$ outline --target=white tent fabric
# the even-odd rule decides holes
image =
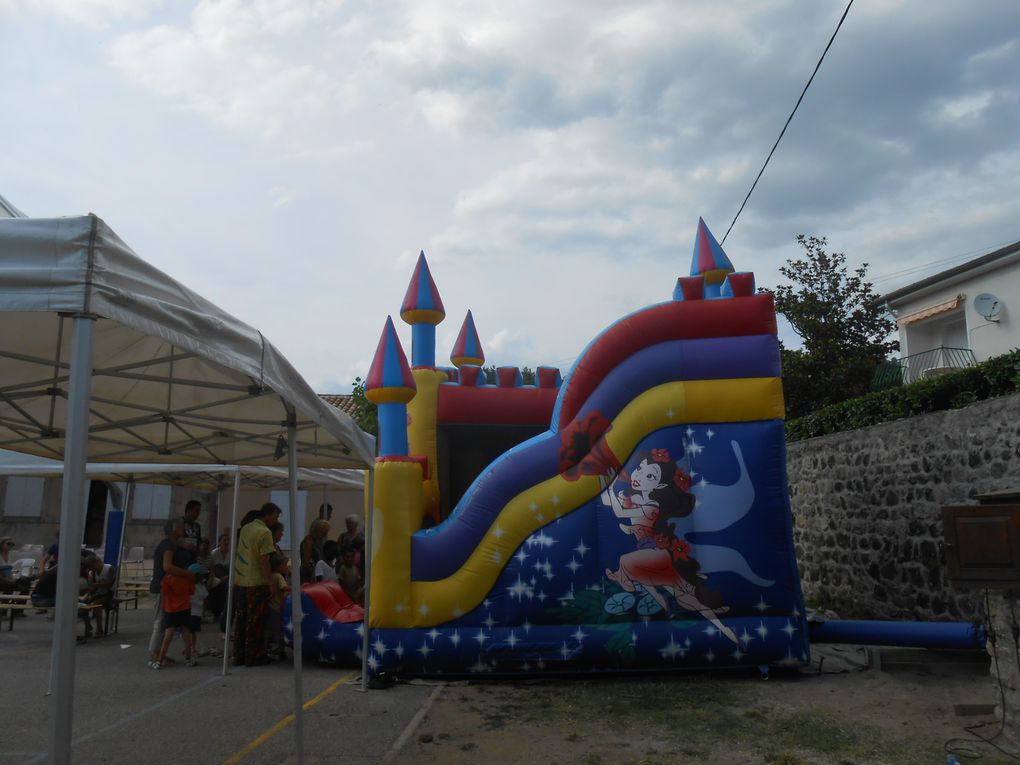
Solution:
[[[95,317],[88,450],[88,461],[270,464],[285,457],[283,439],[290,414],[296,415],[299,464],[304,467],[368,467],[374,458],[374,443],[347,416],[322,401],[277,350],[258,331],[242,323],[137,257],[101,219],[93,215],[54,219],[0,218],[0,310],[4,311],[0,340],[0,447],[61,459],[68,392],[71,318],[82,314]]]
[[[15,207],[0,194],[0,218],[22,218],[27,217],[19,209]]]
[[[323,402],[261,333],[239,321],[137,257],[104,222],[94,215],[51,219],[25,218],[5,200],[0,220],[0,384],[0,448],[64,460],[60,549],[76,551],[61,563],[58,580],[56,617],[53,674],[56,685],[50,712],[50,763],[71,763],[74,683],[74,635],[77,552],[82,533],[86,462],[219,463],[229,465],[273,465],[286,457],[293,529],[297,501],[298,467],[373,468],[375,443],[346,416]],[[296,763],[303,763],[303,736],[299,598],[293,598]],[[294,564],[293,588],[301,588]]]
[[[232,487],[235,471],[240,473],[242,485],[247,488],[270,489],[287,488],[289,476],[287,468],[267,466],[232,466],[191,464],[183,465],[165,465],[142,463],[89,463],[84,472],[89,479],[121,482],[134,480],[139,483],[165,483],[214,491]],[[325,488],[341,491],[363,491],[365,484],[364,471],[303,468],[297,471],[298,489]],[[16,458],[8,460],[0,449],[0,476],[28,476],[57,478],[63,475],[63,464],[52,460],[28,461]]]

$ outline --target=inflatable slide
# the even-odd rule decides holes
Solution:
[[[400,314],[412,327],[412,360],[409,364],[388,318],[365,389],[378,408],[380,428],[372,534],[370,598],[368,604],[369,668],[417,675],[471,673],[524,674],[550,672],[795,665],[808,661],[807,626],[793,547],[785,464],[784,413],[775,312],[770,294],[756,294],[753,274],[737,272],[706,226],[699,221],[690,276],[678,278],[671,299],[621,318],[592,340],[563,379],[555,368],[540,367],[527,385],[517,367],[500,367],[490,381],[470,311],[451,355],[453,367],[435,366],[435,327],[446,314],[423,254],[419,259]],[[363,623],[312,584],[303,592],[303,646],[307,657],[338,664],[360,664]]]

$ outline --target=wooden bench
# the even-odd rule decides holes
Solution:
[[[124,582],[117,589],[118,597],[114,599],[122,602],[133,601],[134,609],[138,609],[138,601],[140,596],[150,594],[150,586],[148,582],[143,583],[139,582]]]
[[[9,613],[9,632],[13,630],[15,612],[40,611],[51,612],[53,607],[43,607],[31,602],[29,595],[4,595],[0,604],[0,612],[6,609]],[[105,608],[102,603],[85,603],[79,601],[78,608],[79,616],[83,610],[90,614],[94,611]],[[79,642],[85,642],[88,638],[88,630],[85,635],[78,638]]]

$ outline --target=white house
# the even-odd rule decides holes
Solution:
[[[900,350],[906,382],[923,375],[983,361],[1020,347],[1020,241],[1005,247],[891,292],[882,297],[882,301],[896,318],[899,331]]]

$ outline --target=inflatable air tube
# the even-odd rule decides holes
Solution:
[[[835,643],[923,648],[954,649],[980,649],[985,647],[986,635],[983,627],[969,622],[924,622],[861,620],[832,620],[828,621],[809,621],[809,637],[813,643]]]

